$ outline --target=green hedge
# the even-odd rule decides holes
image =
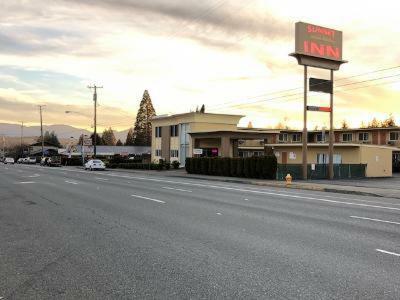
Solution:
[[[191,174],[197,174],[232,177],[240,177],[266,179],[275,179],[277,170],[277,161],[274,155],[269,156],[242,158],[208,158],[204,157],[200,158],[187,158],[185,165],[186,171]]]
[[[114,168],[129,169],[133,169],[152,170],[160,170],[160,165],[151,163],[152,164],[134,163],[107,163],[106,166],[107,168],[116,169]]]

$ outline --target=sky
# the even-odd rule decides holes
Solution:
[[[400,45],[398,19],[400,4],[396,1],[349,1],[323,2],[319,1],[213,0],[15,0],[0,0],[0,122],[36,125],[39,121],[38,105],[45,105],[43,116],[45,124],[65,124],[88,129],[92,127],[93,105],[90,83],[105,87],[98,92],[98,130],[107,127],[122,130],[133,126],[136,112],[145,89],[149,92],[158,115],[190,112],[205,103],[207,112],[245,115],[240,125],[246,126],[250,120],[254,127],[274,127],[280,122],[294,128],[302,128],[302,94],[303,70],[289,54],[294,51],[294,25],[298,20],[343,31],[343,59],[348,60],[335,75],[334,121],[337,127],[344,119],[354,128],[373,119],[385,119],[391,113],[400,124]],[[310,112],[308,128],[329,126],[328,113]],[[311,93],[309,105],[328,106],[328,95]],[[329,72],[312,68],[310,75],[321,78],[328,78]]]

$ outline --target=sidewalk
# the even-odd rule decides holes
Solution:
[[[150,170],[109,169],[109,171],[127,173],[144,174],[154,176],[160,176],[202,180],[208,180],[216,182],[222,182],[246,184],[258,186],[264,186],[280,188],[296,189],[338,193],[360,195],[378,197],[383,197],[400,199],[400,176],[395,176],[391,178],[375,178],[355,180],[315,180],[304,181],[300,180],[294,182],[289,186],[283,181],[242,178],[204,175],[192,174],[187,174],[184,169],[164,171]]]
[[[295,181],[289,186],[283,181],[241,178],[214,176],[190,174],[183,172],[180,174],[172,174],[168,176],[175,177],[188,178],[204,180],[209,180],[221,182],[226,182],[247,184],[259,186],[264,186],[282,188],[308,190],[348,194],[368,196],[393,198],[400,199],[400,178],[394,181],[392,177],[386,180],[392,180],[394,184],[392,188],[384,187],[380,187],[379,181],[376,182],[377,179],[362,179],[360,183],[353,180],[347,183],[343,183],[343,180],[337,182],[328,180],[308,181]],[[369,182],[370,180],[375,183]],[[381,179],[382,181],[386,179]]]

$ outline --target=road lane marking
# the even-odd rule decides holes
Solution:
[[[97,177],[94,178],[98,180],[108,181],[109,179]]]
[[[377,219],[363,217],[353,216],[349,216],[352,218],[364,220],[366,220],[378,222],[393,224],[400,225],[400,223],[398,222],[389,221]]]
[[[155,199],[142,196],[136,195],[131,195],[131,196],[136,198],[148,200],[153,201],[159,203],[165,204],[166,202],[164,201]]]
[[[243,192],[276,196],[291,198],[304,199],[317,201],[329,203],[341,204],[346,205],[363,207],[376,208],[390,210],[400,211],[400,208],[390,207],[386,206],[365,204],[360,203],[348,202],[318,198],[313,197],[296,195],[265,191],[248,189],[236,188],[228,186],[214,185],[198,184],[200,183],[188,182],[176,181],[157,179],[153,178],[137,177],[126,175],[122,175],[111,173],[109,174],[104,174],[104,176],[108,176],[112,177],[132,179],[157,182],[176,184],[201,187],[211,188],[225,190],[229,190]],[[66,169],[65,171],[80,173],[87,173],[83,171],[71,170]],[[49,169],[52,170],[58,170],[56,169]],[[356,198],[354,201],[358,201]],[[379,203],[378,201],[374,203]]]
[[[31,181],[26,181],[24,182],[17,182],[14,184],[32,184],[36,182]]]
[[[79,183],[76,182],[65,180],[66,183],[77,185]]]
[[[215,213],[218,215],[223,215],[219,212]]]
[[[25,177],[32,178],[40,177],[40,175],[39,174],[35,174],[33,175],[27,176]]]
[[[244,201],[249,201],[249,199],[245,198]]]
[[[193,192],[190,190],[181,189],[177,188],[166,187],[162,187],[163,189],[172,190],[191,193]]]
[[[400,257],[400,254],[392,252],[391,252],[384,250],[380,249],[376,249],[376,251],[386,254],[392,255],[395,256]]]

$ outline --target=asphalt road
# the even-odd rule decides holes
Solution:
[[[400,201],[395,199],[366,197],[316,192],[266,188],[237,184],[193,180],[141,173],[105,172],[93,172],[69,168],[51,168],[23,165],[0,165],[0,299],[111,299],[122,298],[159,299],[223,299],[242,298],[283,299],[400,299]]]

